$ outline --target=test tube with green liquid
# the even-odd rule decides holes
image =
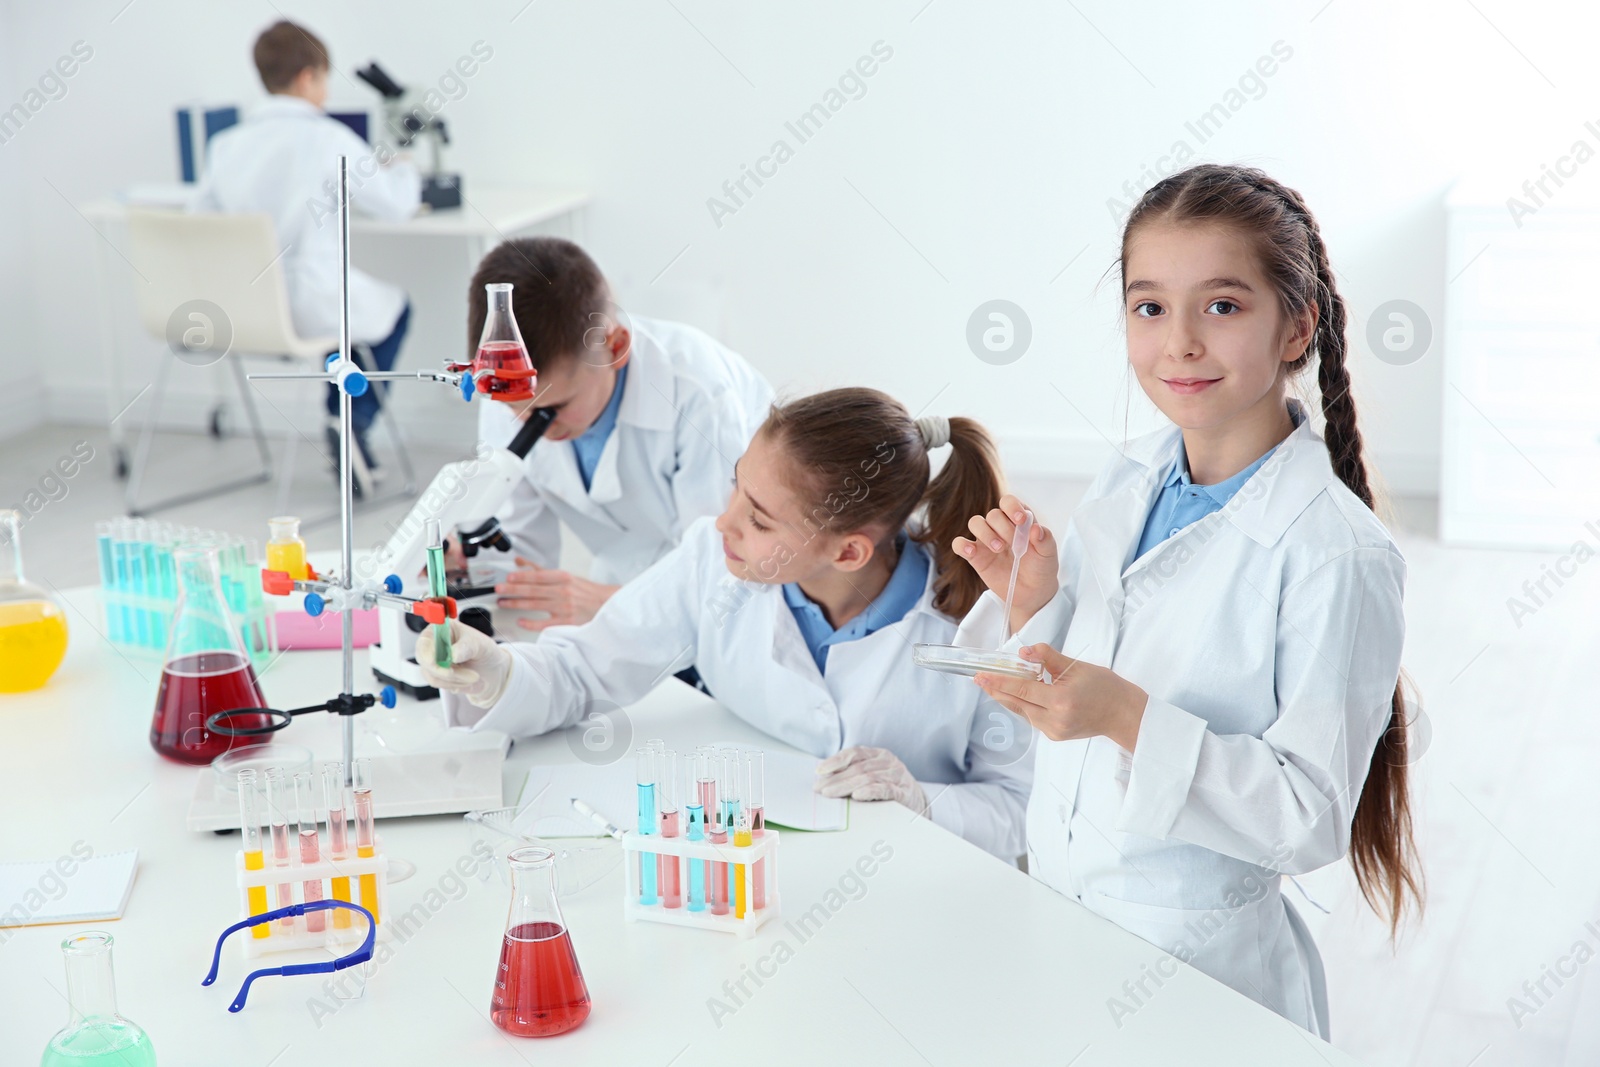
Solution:
[[[425,533],[427,573],[430,597],[444,597],[448,595],[445,565],[445,554],[439,519],[431,518],[426,520]],[[452,666],[451,634],[448,620],[443,624],[433,626],[436,665],[441,668],[448,668]]]

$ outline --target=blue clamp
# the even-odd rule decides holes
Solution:
[[[331,371],[333,365],[339,361],[341,357],[339,353],[335,352],[328,355],[325,360],[325,371]]]
[[[471,403],[473,395],[476,391],[476,386],[470,371],[462,373],[460,388],[464,401]]]
[[[304,600],[304,609],[309,616],[318,617],[323,613],[326,607],[326,601],[322,596],[316,593],[306,593]]]
[[[386,592],[392,595],[400,595],[404,588],[402,579],[398,575],[390,574],[385,577],[383,582]]]
[[[384,707],[393,709],[396,705],[397,699],[396,691],[393,686],[386,685],[380,690],[379,701]]]
[[[365,375],[357,370],[352,370],[345,378],[343,384],[344,391],[352,397],[360,397],[368,391],[369,383]]]

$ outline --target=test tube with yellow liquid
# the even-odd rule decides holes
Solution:
[[[375,840],[372,793],[372,772],[370,758],[361,758],[354,761],[352,794],[355,814],[357,854],[359,858],[372,858],[375,854]],[[379,921],[377,874],[359,874],[359,905],[371,913],[375,923]]]
[[[335,865],[348,858],[347,815],[342,767],[337,764],[330,764],[323,767],[323,783],[329,833],[329,858]],[[338,876],[330,879],[331,898],[353,903],[349,876]],[[345,909],[333,909],[331,916],[334,929],[348,929],[351,925],[351,913]]]
[[[753,843],[753,835],[748,810],[742,806],[736,811],[733,841],[735,847],[750,847]],[[736,918],[744,919],[747,909],[746,864],[735,864],[735,876],[736,880],[734,913]]]
[[[246,871],[264,870],[264,857],[261,832],[261,814],[258,808],[257,775],[255,769],[248,768],[238,771],[238,787],[243,858]],[[265,885],[247,887],[248,912],[253,916],[267,912],[267,891]],[[270,925],[264,923],[251,927],[252,938],[261,939],[270,936]]]

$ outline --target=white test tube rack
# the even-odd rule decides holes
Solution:
[[[321,879],[323,898],[333,899],[332,878],[349,878],[351,903],[361,904],[360,876],[375,876],[377,899],[377,939],[386,939],[390,928],[387,883],[388,860],[382,848],[382,838],[375,835],[373,857],[350,856],[338,861],[325,856],[315,864],[302,864],[292,850],[290,865],[273,866],[270,844],[264,854],[267,863],[261,870],[246,870],[242,850],[235,853],[241,920],[252,915],[248,895],[250,888],[266,887],[268,911],[278,908],[277,887],[282,884],[290,885],[293,903],[305,903],[303,882]],[[315,912],[323,917],[324,931],[309,931],[305,916],[292,918],[293,929],[284,930],[278,920],[242,931],[232,939],[243,942],[245,958],[254,958],[277,952],[357,945],[366,937],[366,920],[358,913],[342,908]],[[350,917],[348,926],[335,926],[339,914]],[[264,928],[271,930],[267,937],[255,937],[252,931]]]
[[[734,933],[743,938],[752,937],[763,924],[778,917],[780,909],[776,856],[780,834],[769,827],[748,846],[692,840],[684,836],[641,835],[635,831],[623,831],[625,884],[624,915],[628,921],[646,920]],[[737,918],[734,904],[736,889],[732,871],[728,881],[729,903],[726,914],[713,914],[709,902],[704,911],[689,911],[689,882],[687,861],[691,859],[742,866],[745,883],[746,914]],[[670,856],[679,858],[683,906],[669,909],[662,903],[648,905],[641,903],[639,856]],[[758,909],[753,906],[758,860],[764,880],[764,906]],[[709,900],[711,873],[708,867],[706,885]]]

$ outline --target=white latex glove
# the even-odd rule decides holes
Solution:
[[[486,709],[492,707],[504,693],[510,680],[512,657],[509,651],[481,632],[454,619],[449,619],[453,667],[445,670],[435,665],[435,635],[431,626],[419,634],[415,652],[416,660],[423,674],[431,684],[440,689],[461,693],[474,705]]]
[[[874,747],[856,746],[844,749],[819,763],[816,769],[815,792],[827,797],[845,797],[865,801],[895,800],[920,815],[927,815],[928,803],[924,790],[901,760],[888,750]]]

